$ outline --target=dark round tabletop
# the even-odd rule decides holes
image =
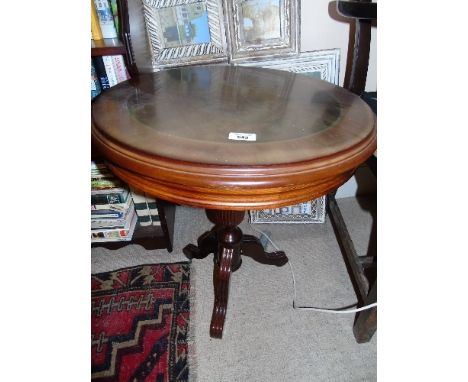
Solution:
[[[300,171],[304,173],[304,182],[311,182],[310,174],[317,181],[352,170],[376,149],[375,117],[371,110],[360,98],[344,89],[321,80],[298,74],[276,70],[235,66],[210,65],[185,67],[141,75],[133,80],[122,83],[102,93],[92,106],[93,136],[112,162],[124,170],[148,177],[157,183],[161,182],[193,192],[200,188],[209,187],[221,190],[240,187],[255,188],[261,193],[271,186],[282,187],[280,181],[270,182],[272,176],[283,176]],[[293,177],[289,177],[289,185],[297,189],[306,186]],[[212,177],[205,182],[191,179],[202,176]],[[178,176],[185,171],[186,187]],[[277,204],[285,204],[277,199]]]

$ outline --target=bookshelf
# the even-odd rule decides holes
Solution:
[[[97,56],[112,55],[121,55],[125,56],[127,54],[125,46],[119,38],[111,38],[113,39],[91,40],[91,56],[93,57]]]
[[[166,249],[171,253],[173,249],[174,221],[175,221],[175,205],[168,202],[156,199],[157,208],[160,221],[160,225],[141,226],[138,221],[131,241],[99,242],[92,243],[92,247],[102,247],[110,249],[118,249],[130,244],[138,244],[143,246],[146,250],[161,249]],[[117,0],[118,10],[118,18],[120,26],[118,33],[118,38],[106,38],[99,40],[91,40],[91,57],[102,56],[122,55],[129,74],[131,78],[138,77],[139,72],[134,60],[130,36],[130,27],[128,13],[127,0]],[[97,149],[91,142],[91,160],[98,161],[103,161],[102,157]]]
[[[128,6],[126,0],[117,0],[118,10],[118,18],[120,27],[118,32],[118,38],[107,38],[99,40],[91,40],[91,57],[110,55],[123,55],[127,69],[131,77],[134,77],[138,75],[138,70],[136,66],[131,45],[130,32],[130,26],[128,14]]]
[[[148,250],[161,249],[166,249],[171,253],[173,249],[174,221],[175,223],[175,205],[158,199],[157,202],[159,216],[161,224],[160,226],[141,226],[138,221],[131,241],[122,241],[108,242],[92,243],[92,247],[102,247],[113,250],[121,248],[130,244],[139,244]]]

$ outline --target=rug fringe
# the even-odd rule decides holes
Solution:
[[[197,382],[197,377],[198,363],[197,358],[195,342],[195,322],[194,324],[196,309],[196,287],[195,283],[196,277],[195,278],[196,272],[192,262],[190,264],[190,289],[189,293],[190,309],[190,316],[188,328],[187,342],[188,344],[188,356],[189,378],[188,378],[190,382]]]

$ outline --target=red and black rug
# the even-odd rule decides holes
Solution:
[[[190,270],[188,262],[169,264],[145,265],[92,275],[91,281],[92,297],[92,331],[91,335],[92,357],[92,381],[154,381],[159,382],[188,381],[188,346],[187,339],[190,308],[189,296],[190,286]]]

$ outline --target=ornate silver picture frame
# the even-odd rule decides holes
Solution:
[[[234,62],[240,59],[255,59],[259,57],[271,57],[282,54],[299,52],[300,13],[298,0],[224,0],[225,9],[230,61]]]
[[[280,57],[273,59],[261,59],[253,62],[249,60],[240,61],[236,62],[236,65],[261,67],[266,68],[289,71],[295,73],[299,73],[318,78],[337,85],[339,84],[340,54],[340,49],[323,50],[307,52],[303,52],[296,55],[291,55]]]
[[[325,223],[326,196],[323,196],[308,202],[286,207],[271,209],[257,210],[253,210],[249,212],[251,223]]]
[[[227,62],[228,56],[224,26],[224,16],[221,0],[142,0],[144,16],[147,30],[152,59],[153,68],[155,71],[165,68],[193,64]]]
[[[339,49],[326,50],[298,53],[300,54],[293,56],[287,56],[274,59],[265,59],[254,62],[246,61],[237,63],[238,65],[262,67],[299,73],[318,78],[337,85],[339,84],[340,53]],[[326,209],[326,195],[322,197],[303,203],[287,207],[272,209],[258,210],[249,212],[251,223],[322,223],[325,221]]]

